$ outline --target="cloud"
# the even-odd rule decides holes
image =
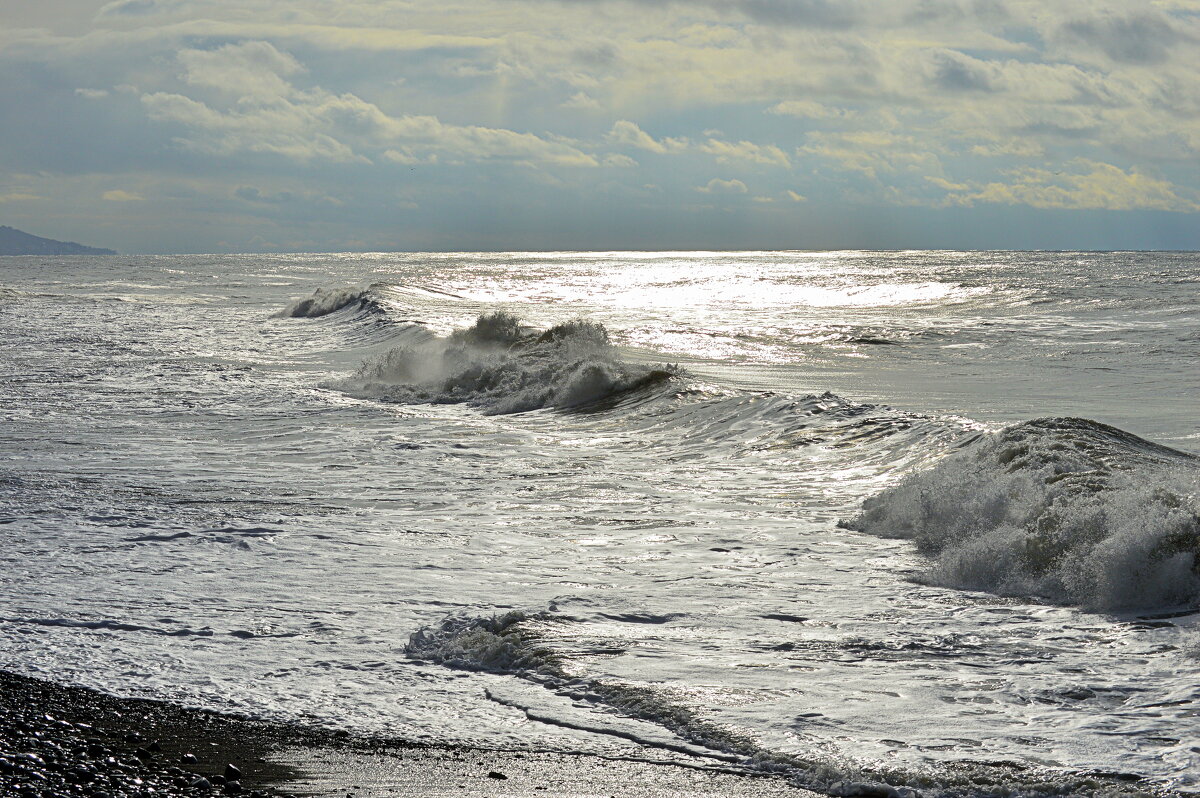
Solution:
[[[189,0],[116,0],[101,7],[96,15],[97,19],[127,17],[142,17],[184,10],[193,5]]]
[[[788,157],[779,147],[772,145],[760,145],[747,141],[742,141],[734,143],[711,138],[695,147],[698,151],[715,156],[718,162],[727,163],[740,160],[760,164],[790,167],[790,161]]]
[[[378,124],[377,135],[384,140],[402,143],[400,147],[389,151],[392,159],[412,158],[423,152],[442,153],[469,160],[512,160],[533,164],[578,167],[593,167],[599,165],[596,158],[567,143],[545,139],[533,134],[473,125],[456,125],[446,124],[431,116],[387,117],[373,107],[361,118],[380,116],[371,120],[371,124]],[[363,102],[353,97],[354,104]]]
[[[247,99],[268,100],[289,95],[292,91],[286,77],[305,71],[300,63],[289,54],[280,51],[267,41],[253,41],[227,45],[211,50],[182,50],[177,57],[185,72],[185,82],[190,85],[213,88]]]
[[[989,158],[1004,158],[1013,157],[1025,159],[1040,158],[1045,155],[1045,148],[1036,142],[1027,139],[1016,138],[985,144],[972,145],[969,150],[972,155]]]
[[[1096,16],[1068,21],[1056,32],[1064,40],[1098,49],[1114,61],[1135,64],[1158,64],[1167,60],[1171,48],[1186,39],[1165,16],[1152,10],[1143,10],[1131,14]]]
[[[606,136],[609,142],[623,146],[633,147],[659,154],[679,154],[691,151],[713,156],[719,162],[743,161],[767,165],[790,166],[790,161],[786,153],[776,145],[760,145],[749,141],[731,142],[709,137],[706,141],[695,143],[686,138],[671,138],[655,139],[640,128],[636,123],[626,120],[618,120]]]
[[[567,100],[560,104],[560,107],[587,110],[600,110],[601,106],[599,102],[582,91],[578,91]]]
[[[969,206],[979,203],[995,203],[1011,205],[1027,205],[1036,208],[1122,210],[1150,210],[1192,212],[1200,210],[1200,205],[1195,200],[1181,197],[1176,187],[1168,181],[1148,176],[1135,169],[1125,171],[1114,165],[1080,160],[1073,164],[1078,171],[1067,173],[1034,168],[1015,170],[1009,183],[991,182],[983,185],[942,183],[942,187],[952,192],[947,198],[951,203]]]
[[[344,202],[334,197],[323,195],[319,192],[304,190],[294,191],[285,189],[276,191],[263,190],[256,186],[242,185],[235,188],[232,192],[232,196],[250,203],[279,206],[300,202],[313,203],[336,206],[343,206]]]
[[[685,151],[689,145],[687,139],[677,138],[665,138],[661,140],[656,140],[644,131],[636,123],[626,120],[616,121],[606,138],[611,142],[620,145],[629,146],[660,154]]]
[[[18,191],[0,194],[0,204],[12,202],[22,203],[46,199],[46,198],[36,194],[28,192]]]
[[[144,199],[141,195],[123,190],[118,189],[105,191],[102,195],[102,199],[106,201],[121,202],[134,202],[143,201]]]
[[[249,202],[255,202],[276,203],[292,201],[293,196],[291,192],[285,191],[272,194],[264,192],[258,188],[253,186],[239,186],[233,191],[233,195]]]
[[[797,149],[797,155],[835,163],[841,170],[859,174],[873,181],[893,178],[898,175],[939,175],[943,171],[939,154],[932,150],[937,144],[913,136],[901,135],[884,131],[855,131],[851,132],[815,132],[808,135],[810,143]]]
[[[943,215],[948,205],[976,220],[1011,219],[1012,207],[1088,212],[1105,209],[1190,211],[1200,192],[1200,65],[1194,55],[1200,27],[1195,0],[1018,3],[1004,0],[451,0],[340,0],[335,15],[319,0],[283,4],[229,0],[120,0],[107,3],[95,18],[62,19],[52,4],[29,4],[0,34],[0,104],[21,109],[22,121],[0,141],[0,185],[12,195],[40,195],[39,212],[147,219],[181,214],[161,229],[193,230],[192,246],[225,224],[253,230],[267,241],[414,242],[433,247],[454,239],[458,219],[480,218],[493,230],[510,229],[518,217],[581,221],[558,229],[562,244],[572,245],[566,231],[628,230],[601,222],[627,214],[676,243],[687,233],[714,234],[680,222],[680,208],[719,208],[712,195],[697,205],[696,188],[736,204],[748,229],[806,200],[805,219],[838,207],[868,222],[892,205]],[[155,201],[124,204],[98,200],[112,186],[130,186]],[[202,192],[173,206],[164,199],[172,186],[203,184]],[[395,219],[419,218],[401,240]]]
[[[141,99],[151,119],[178,124],[187,132],[177,140],[185,149],[215,155],[231,155],[238,152],[271,153],[304,163],[320,160],[342,163],[372,163],[372,156],[399,163],[510,160],[529,164],[598,167],[597,159],[567,142],[501,128],[448,124],[431,115],[390,116],[377,106],[351,93],[334,94],[319,87],[305,90],[294,87],[286,78],[304,70],[293,57],[264,42],[248,42],[211,51],[187,50],[179,54],[186,84],[219,90],[218,107],[181,94],[162,92],[144,94]]]
[[[941,50],[932,54],[933,74],[931,78],[933,84],[940,89],[953,92],[971,91],[990,92],[995,90],[993,72],[986,63],[953,50]]]
[[[860,24],[863,19],[863,10],[861,4],[852,0],[734,0],[728,4],[757,22],[823,28],[845,29]]]
[[[767,109],[769,113],[800,118],[819,119],[831,119],[848,118],[854,115],[852,111],[845,109],[831,107],[809,100],[788,100],[776,104]]]
[[[636,167],[639,163],[632,158],[620,153],[611,153],[604,156],[603,163],[605,166],[618,167]]]
[[[854,0],[700,0],[694,5],[706,5],[722,11],[733,10],[756,22],[773,25],[806,26],[838,29],[849,28],[862,23],[871,9]],[[673,4],[668,0],[634,0],[642,6],[665,7]]]
[[[748,192],[748,188],[745,183],[737,179],[726,180],[714,178],[703,186],[698,186],[694,190],[701,193],[714,194],[744,194]]]
[[[161,93],[145,94],[141,99],[151,120],[177,123],[190,131],[175,140],[186,150],[213,155],[231,155],[238,152],[271,153],[304,163],[317,159],[343,163],[356,162],[369,163],[369,159],[354,152],[351,148],[321,128],[330,127],[322,117],[321,108],[303,104],[298,105],[283,99],[272,106],[240,106],[237,110],[222,112],[184,95]]]

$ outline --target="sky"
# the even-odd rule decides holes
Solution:
[[[937,248],[1200,249],[1200,0],[486,0],[3,0],[0,11],[0,222],[32,233],[135,253],[318,251]]]

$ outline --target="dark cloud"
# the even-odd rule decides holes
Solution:
[[[619,55],[617,48],[613,44],[605,42],[575,49],[573,53],[574,60],[581,64],[594,67],[611,67],[618,61]]]
[[[1098,131],[1098,126],[1081,124],[1075,125],[1049,121],[1042,121],[1022,126],[1016,130],[1022,135],[1034,138],[1054,138],[1080,140],[1094,137]]]
[[[102,7],[97,14],[97,18],[112,17],[141,17],[181,10],[186,6],[190,5],[187,0],[117,0]]]
[[[1158,64],[1167,60],[1170,50],[1184,38],[1172,25],[1168,19],[1158,14],[1145,12],[1122,17],[1102,17],[1071,21],[1061,26],[1060,35],[1066,40],[1099,49],[1114,61],[1137,64]]]
[[[935,86],[948,91],[975,91],[990,92],[996,90],[992,78],[984,64],[955,51],[941,51],[933,56],[934,70],[932,80]]]
[[[708,6],[719,11],[733,10],[761,24],[836,30],[894,25],[897,21],[915,25],[956,23],[973,20],[1002,25],[1010,17],[1003,0],[917,0],[913,2],[872,2],[868,0],[699,0],[689,3],[678,0],[625,0],[643,6],[666,7]],[[560,0],[560,2],[596,4],[607,3],[613,0]]]
[[[286,202],[291,200],[292,196],[290,192],[282,192],[273,195],[267,194],[256,187],[243,185],[236,188],[233,192],[234,196],[249,202],[266,203]]]
[[[943,24],[950,22],[984,22],[991,25],[1004,24],[1012,18],[1003,0],[917,0],[903,15],[904,23],[918,25],[934,23]]]
[[[849,2],[839,2],[835,0],[741,0],[726,4],[714,3],[718,6],[727,5],[738,9],[755,21],[772,24],[799,25],[826,28],[850,28],[859,23],[862,18],[858,4]]]
[[[740,12],[754,21],[767,24],[840,29],[853,27],[865,18],[859,3],[852,0],[701,0],[690,5],[701,5],[723,11],[732,10]],[[628,0],[639,5],[659,7],[680,6],[688,5],[677,0]],[[569,3],[600,4],[611,0],[560,0]]]

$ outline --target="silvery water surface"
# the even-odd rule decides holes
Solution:
[[[1200,788],[1199,504],[1200,256],[1193,253],[680,252],[5,258],[0,265],[0,667],[119,693],[420,740],[659,758],[680,750],[790,773],[798,784],[845,794],[868,782],[914,787],[927,796]]]

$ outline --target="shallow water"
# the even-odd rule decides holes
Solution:
[[[883,780],[937,794],[987,792],[974,784],[1074,784],[1080,771],[1127,772],[1176,788],[1200,786],[1197,601],[1200,350],[1197,255],[1190,253],[584,253],[6,258],[0,264],[0,537],[0,666],[117,692],[437,741],[633,754],[675,747],[787,770],[804,786]],[[1022,423],[1050,416],[1088,421]]]

